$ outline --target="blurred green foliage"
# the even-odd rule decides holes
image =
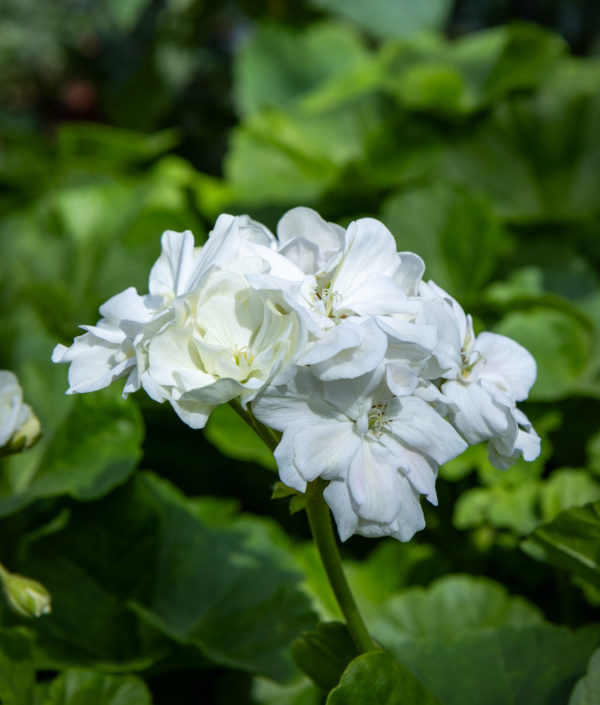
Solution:
[[[53,595],[53,614],[27,624],[0,608],[0,702],[4,705],[133,705],[204,702],[267,705],[318,705],[328,698],[300,669],[328,688],[344,672],[327,703],[363,702],[365,682],[376,679],[392,700],[398,687],[406,702],[564,704],[595,703],[600,633],[594,623],[600,601],[600,199],[600,61],[589,55],[599,35],[595,3],[535,2],[537,23],[508,22],[507,3],[434,0],[423,2],[201,2],[197,0],[158,0],[34,2],[7,0],[0,7],[0,367],[16,371],[45,432],[37,448],[0,465],[0,559],[8,568],[44,582]],[[400,249],[421,253],[431,276],[475,315],[477,326],[512,336],[528,348],[538,361],[538,379],[525,410],[543,437],[541,458],[500,473],[489,466],[485,448],[475,447],[440,470],[438,508],[427,508],[427,529],[408,545],[353,539],[343,548],[350,581],[374,635],[398,660],[377,653],[353,660],[337,610],[301,513],[289,515],[287,498],[271,499],[273,460],[229,408],[216,411],[203,435],[183,427],[171,411],[140,397],[123,401],[116,388],[82,398],[65,397],[66,371],[48,362],[54,344],[70,342],[79,324],[96,322],[98,304],[130,285],[143,292],[163,229],[192,230],[200,243],[219,212],[248,213],[274,227],[285,208],[304,204],[343,224],[366,214],[380,218],[393,231]],[[556,26],[576,50],[555,32],[542,26]]]

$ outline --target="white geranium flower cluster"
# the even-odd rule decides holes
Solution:
[[[142,387],[155,401],[168,401],[186,424],[200,429],[215,406],[237,399],[263,423],[283,434],[275,455],[283,482],[301,492],[317,477],[330,481],[323,494],[334,515],[342,541],[355,533],[373,537],[389,535],[406,542],[425,525],[419,495],[436,504],[435,481],[439,465],[457,456],[470,444],[487,442],[492,464],[505,469],[520,456],[531,461],[539,454],[540,440],[515,402],[525,399],[536,377],[536,365],[530,354],[513,340],[487,332],[475,337],[471,320],[453,298],[432,282],[423,282],[424,264],[416,254],[397,251],[394,237],[381,222],[365,217],[344,228],[324,221],[314,210],[298,207],[283,215],[276,234],[246,216],[220,215],[204,247],[195,248],[192,233],[165,232],[162,238],[162,253],[150,273],[149,293],[142,297],[131,287],[101,306],[102,319],[69,347],[57,345],[52,360],[69,363],[69,393],[94,391],[125,376],[124,395]]]

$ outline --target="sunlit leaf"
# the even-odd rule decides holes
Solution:
[[[573,692],[569,701],[569,705],[600,705],[600,649],[595,651],[590,660],[587,673],[577,684]]]
[[[395,705],[402,703],[408,705],[441,705],[440,701],[406,668],[394,660],[390,654],[378,651],[364,654],[352,661],[344,673],[339,686],[332,691],[327,700],[327,705],[361,705],[367,702],[376,702],[382,705]]]
[[[409,250],[421,255],[426,263],[426,276],[456,295],[477,291],[485,284],[495,269],[498,257],[503,247],[501,225],[486,202],[464,191],[452,189],[445,185],[440,184],[430,187],[404,191],[386,201],[383,207],[381,218],[395,235],[399,251]]]
[[[600,501],[581,507],[573,508],[560,513],[551,521],[537,528],[522,545],[525,550],[532,555],[579,575],[600,588]]]
[[[113,676],[87,670],[70,670],[63,673],[52,682],[43,705],[151,705],[151,698],[150,693],[141,679],[134,676]]]
[[[446,705],[504,705],[507,701],[520,705],[562,705],[575,681],[585,671],[586,663],[600,636],[600,627],[589,627],[576,633],[542,621],[541,613],[519,597],[510,597],[502,587],[489,581],[474,578],[451,576],[435,582],[430,589],[411,589],[388,603],[373,631],[376,637]]]
[[[349,0],[344,3],[336,3],[331,0],[310,0],[311,4],[318,9],[327,10],[355,23],[378,38],[402,37],[425,30],[442,29],[449,15],[451,8],[450,0],[423,0],[418,3],[414,3],[409,0],[399,0],[395,3],[391,3],[384,0],[375,0],[367,4],[357,0]]]
[[[368,58],[367,50],[356,34],[347,27],[326,23],[311,25],[306,31],[299,33],[289,28],[271,25],[262,27],[242,49],[236,57],[235,74],[236,81],[234,90],[238,107],[243,114],[250,114],[262,108],[274,108],[291,109],[294,103],[326,83],[343,77]]]

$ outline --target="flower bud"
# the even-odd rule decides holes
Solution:
[[[51,612],[51,599],[50,594],[46,588],[40,583],[32,579],[16,574],[11,573],[0,567],[0,575],[3,585],[4,594],[9,605],[13,611],[23,616],[31,618],[38,617]]]
[[[40,423],[29,405],[23,403],[23,391],[15,374],[7,370],[0,370],[0,456],[16,453],[32,447],[41,435]]]
[[[39,420],[29,405],[24,404],[23,406],[27,413],[27,417],[24,423],[18,428],[5,446],[0,450],[0,455],[9,455],[27,450],[35,445],[42,435],[41,425]]]

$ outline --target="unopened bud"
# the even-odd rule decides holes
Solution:
[[[51,599],[50,594],[46,588],[40,583],[32,579],[16,574],[12,574],[2,568],[0,574],[3,585],[4,594],[9,605],[16,613],[29,618],[38,617],[51,612]]]
[[[1,454],[5,455],[17,453],[28,449],[35,445],[41,436],[41,424],[29,405],[23,405],[26,409],[28,413],[26,420],[16,431],[2,450]]]
[[[0,370],[0,456],[16,453],[32,447],[40,437],[41,431],[40,423],[30,406],[23,402],[23,391],[14,373],[8,370]]]

